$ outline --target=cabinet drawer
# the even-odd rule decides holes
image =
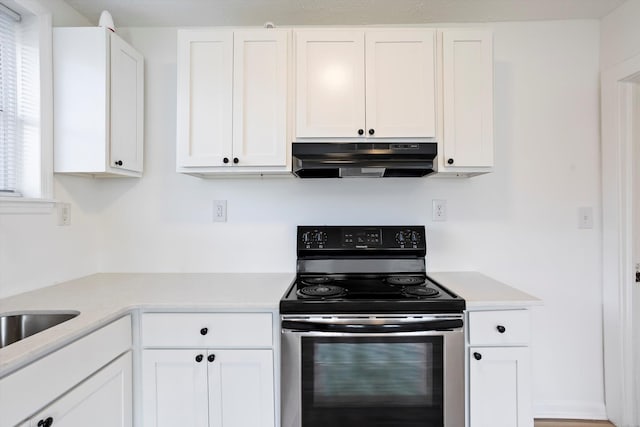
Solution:
[[[144,347],[271,347],[273,342],[272,335],[272,313],[150,313],[142,315],[142,341]]]
[[[529,312],[526,310],[506,310],[502,311],[484,311],[470,312],[468,329],[469,333],[469,345],[528,345],[530,332],[529,319]]]

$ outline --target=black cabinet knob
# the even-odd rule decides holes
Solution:
[[[363,135],[364,133],[364,129],[358,129],[358,135]]]
[[[225,157],[223,159],[223,163],[227,164],[228,162],[229,164],[229,158]]]
[[[369,135],[374,135],[375,131],[374,129],[369,129],[368,131]]]
[[[504,326],[500,325],[499,324],[496,328],[498,332],[502,334],[503,333],[507,330],[506,329]]]
[[[208,328],[205,327],[200,330],[200,334],[204,336],[205,334],[206,336],[208,332]]]
[[[121,166],[123,165],[123,161],[121,160],[117,160],[119,161],[115,161],[114,164],[117,166]]]
[[[200,354],[195,357],[195,361],[199,363],[203,360],[203,356],[204,355]]]
[[[476,360],[480,360],[482,359],[482,355],[479,353],[478,352],[474,352],[473,355]]]
[[[209,362],[213,362],[215,360],[215,356],[214,354],[210,354],[207,359],[208,359]]]
[[[239,163],[239,159],[236,157],[234,157],[233,162],[234,164],[238,164]]]
[[[451,165],[454,163],[454,159],[453,158],[449,158],[447,161],[448,164]]]

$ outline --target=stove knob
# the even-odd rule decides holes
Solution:
[[[405,237],[403,232],[398,232],[396,235],[396,242],[399,244],[403,245],[405,242]]]
[[[310,232],[305,232],[304,234],[303,232],[302,239],[303,243],[310,243],[312,240],[312,233]]]
[[[326,242],[327,238],[327,234],[321,231],[317,231],[315,234],[315,238],[314,240],[318,243],[322,243]]]
[[[415,231],[411,231],[411,239],[412,243],[416,244],[420,242],[420,235],[419,233]]]

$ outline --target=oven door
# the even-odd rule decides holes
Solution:
[[[282,322],[282,415],[283,427],[384,427],[464,427],[464,343],[461,316],[433,317],[422,315],[404,317],[360,316],[352,318],[323,316],[298,318],[284,316]]]

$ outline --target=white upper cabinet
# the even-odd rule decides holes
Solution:
[[[494,159],[493,136],[493,66],[492,35],[490,31],[457,29],[441,31],[443,91],[443,129],[439,172],[448,172],[473,174],[490,172]]]
[[[365,117],[364,33],[360,31],[332,30],[296,31],[296,137],[357,137],[359,132],[364,133]]]
[[[207,30],[187,30],[178,32],[177,111],[178,165],[182,167],[203,166],[222,166],[225,156],[228,162],[231,155],[232,121],[233,49],[233,33],[229,31]]]
[[[287,138],[286,125],[287,119],[288,51],[289,32],[274,30],[257,30],[255,31],[238,31],[234,33],[234,74],[233,97],[233,143],[232,152],[234,159],[239,159],[238,165],[247,166],[287,166]]]
[[[258,30],[179,30],[178,35],[177,156],[177,168],[179,172],[203,175],[222,173],[263,173],[285,171],[288,163],[287,113],[288,63],[288,48],[289,32],[285,30],[264,29]]]
[[[428,30],[405,30],[387,31],[370,31],[366,33],[366,128],[367,136],[384,137],[401,137],[434,138],[436,134],[435,48],[435,32]]]
[[[432,138],[436,137],[435,50],[435,30],[400,29],[380,30],[350,30],[328,29],[324,30],[296,30],[296,113],[295,134],[297,138],[405,138]]]
[[[97,176],[141,176],[143,168],[144,91],[143,56],[116,34],[102,27],[80,27],[76,28],[54,28],[53,46],[54,124],[54,172],[62,173],[87,174]]]

